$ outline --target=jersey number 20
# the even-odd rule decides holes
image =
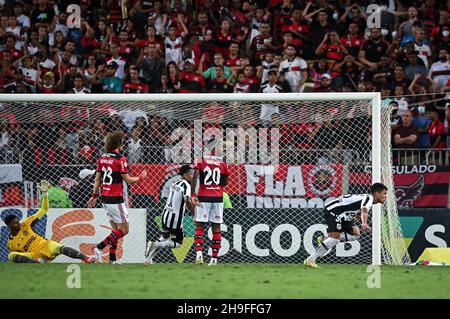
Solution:
[[[219,185],[220,183],[221,171],[219,167],[215,167],[215,168],[211,170],[212,169],[208,166],[206,166],[205,170],[204,168],[205,175],[206,173],[204,180],[204,185],[210,185],[214,183],[215,185]]]

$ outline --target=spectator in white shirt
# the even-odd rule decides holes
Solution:
[[[300,57],[296,56],[296,49],[294,45],[288,45],[285,50],[287,58],[280,63],[279,71],[284,80],[288,82],[291,88],[291,92],[302,92],[304,84],[307,78],[307,63]]]
[[[439,50],[439,60],[431,65],[430,72],[429,74],[434,83],[435,83],[439,89],[446,85],[450,78],[450,64],[448,60],[448,53],[447,49],[443,48]]]

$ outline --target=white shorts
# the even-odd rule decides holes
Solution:
[[[107,213],[109,220],[115,222],[113,223],[120,224],[127,223],[129,220],[127,208],[125,204],[126,203],[112,204],[104,203],[102,204]]]
[[[223,203],[216,203],[200,202],[199,206],[196,207],[195,215],[195,219],[194,217],[195,222],[202,222],[204,223],[209,222],[216,223],[220,224],[223,223]]]

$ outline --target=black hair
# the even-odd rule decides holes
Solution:
[[[16,216],[17,215],[12,214],[5,216],[3,219],[4,222],[8,227],[9,225],[14,219],[19,218]]]
[[[372,194],[378,192],[384,191],[385,190],[387,191],[388,189],[384,184],[380,183],[374,183],[371,187],[371,192]]]
[[[185,173],[192,169],[192,167],[188,164],[183,165],[181,166],[179,171],[179,175],[183,176]]]
[[[435,113],[433,112],[439,113],[437,108],[435,107],[437,106],[431,105],[427,107],[426,110],[428,112]]]

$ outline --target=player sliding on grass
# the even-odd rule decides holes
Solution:
[[[306,266],[314,268],[319,268],[316,263],[316,259],[323,256],[327,251],[335,246],[341,241],[352,241],[360,239],[360,232],[358,227],[353,222],[359,211],[361,214],[362,232],[372,230],[368,224],[368,213],[374,204],[382,204],[386,201],[387,195],[387,187],[380,183],[374,183],[371,188],[371,194],[351,195],[344,195],[332,201],[325,205],[324,217],[327,225],[328,237],[323,240],[319,239],[319,246],[314,253],[307,258],[304,262]]]
[[[96,174],[92,196],[88,202],[88,207],[93,208],[99,195],[99,190],[101,185],[101,198],[103,206],[106,211],[113,230],[107,237],[94,248],[94,252],[97,262],[102,263],[102,250],[108,245],[110,246],[109,255],[109,264],[121,264],[116,259],[116,250],[119,239],[125,236],[129,231],[128,214],[123,195],[123,180],[129,184],[133,184],[138,182],[147,177],[147,171],[144,170],[138,177],[131,177],[128,173],[128,166],[126,158],[121,154],[123,145],[124,133],[116,131],[107,135],[105,141],[105,148],[106,152],[98,159],[97,164]]]
[[[159,248],[163,248],[168,249],[181,247],[182,245],[184,235],[183,232],[183,216],[186,207],[193,215],[195,211],[195,208],[191,200],[191,184],[193,177],[193,168],[189,165],[183,165],[180,169],[179,174],[182,178],[172,183],[166,205],[162,215],[162,228],[161,237],[156,241],[149,241],[147,247],[145,255],[146,259],[145,264],[152,264],[154,255]]]
[[[197,160],[194,165],[194,176],[191,184],[192,194],[192,202],[196,206],[195,218],[196,228],[194,236],[194,243],[196,251],[196,264],[203,264],[204,231],[206,223],[210,222],[212,230],[212,241],[211,245],[212,253],[212,257],[208,266],[216,265],[219,251],[221,246],[221,233],[220,224],[223,223],[223,190],[228,182],[228,166],[220,157],[211,155],[211,156],[206,155],[203,159]],[[194,195],[197,183],[197,177],[200,181],[198,196]]]
[[[42,263],[52,260],[61,254],[75,259],[79,259],[87,263],[93,263],[95,260],[72,248],[63,246],[57,242],[52,240],[47,240],[35,232],[33,228],[38,221],[47,213],[49,206],[48,191],[50,187],[48,181],[42,179],[40,189],[43,198],[41,207],[37,213],[29,217],[21,224],[17,216],[13,215],[7,215],[4,219],[5,224],[7,225],[11,233],[9,237],[8,246],[9,252],[8,259],[16,263]]]

